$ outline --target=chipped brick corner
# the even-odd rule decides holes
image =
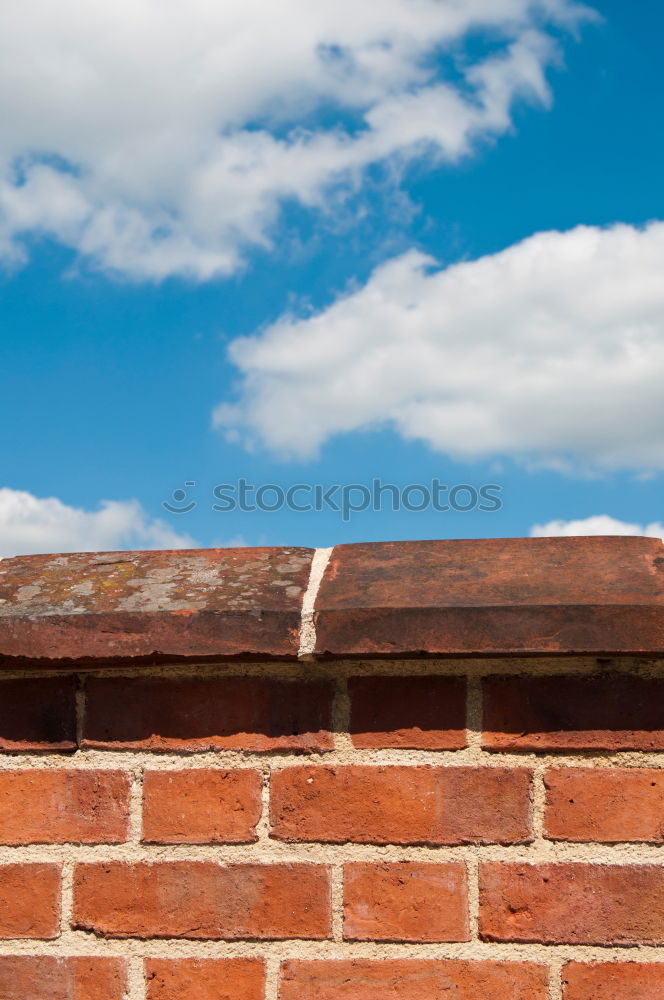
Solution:
[[[559,538],[345,545],[329,550],[286,548],[29,556],[0,561],[0,997],[4,1000],[377,1000],[659,1000],[664,994],[664,552],[660,540],[641,538]]]

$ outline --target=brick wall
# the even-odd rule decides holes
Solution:
[[[0,677],[0,996],[4,1000],[565,1000],[662,1000],[664,996],[664,660],[616,657],[353,660],[122,667],[51,671],[9,667]]]

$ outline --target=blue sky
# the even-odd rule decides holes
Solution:
[[[195,3],[198,29],[144,3],[99,3],[96,17],[85,21],[82,0],[67,0],[55,27],[44,0],[30,0],[0,16],[0,85],[0,277],[2,464],[0,483],[0,554],[77,549],[230,544],[328,545],[361,540],[613,532],[662,534],[664,311],[664,216],[661,52],[664,11],[658,4],[595,3],[591,13],[563,0],[391,0],[357,16],[351,4],[284,2],[280,23],[248,37],[206,0]],[[336,511],[215,512],[213,487],[242,479],[259,484],[441,483],[500,486],[500,511],[358,511],[345,523]],[[256,0],[236,6],[253,29],[272,5]],[[185,514],[169,513],[163,502],[196,508]],[[187,499],[173,503],[173,491],[186,488]]]

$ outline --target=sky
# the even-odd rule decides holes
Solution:
[[[661,125],[663,8],[660,4],[561,0],[386,0],[366,6],[343,0],[224,0],[113,0],[23,1],[0,10],[0,555],[63,551],[244,545],[330,545],[352,541],[577,534],[664,534],[662,477],[664,472],[664,131]]]

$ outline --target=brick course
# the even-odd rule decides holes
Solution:
[[[632,662],[538,661],[386,664],[348,661],[328,665],[238,663],[231,667],[178,665],[0,679],[0,724],[6,706],[0,792],[0,999],[13,1000],[377,1000],[664,1000],[664,870],[660,856],[664,825],[664,743],[660,746],[664,663],[647,664],[636,674]],[[43,683],[46,700],[43,717],[33,701]]]

